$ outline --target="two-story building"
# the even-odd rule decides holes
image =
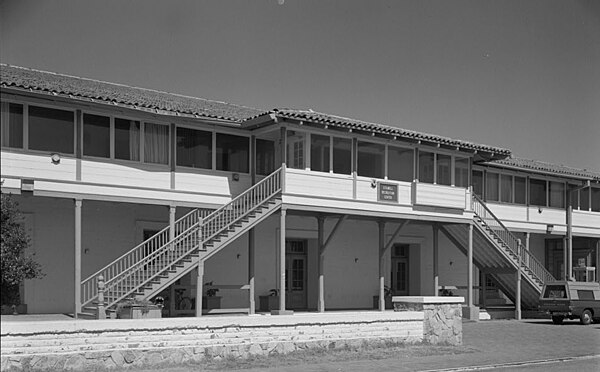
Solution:
[[[99,287],[109,311],[122,299],[165,297],[167,316],[201,314],[202,304],[210,313],[211,299],[203,296],[216,292],[221,308],[239,312],[384,308],[387,295],[435,295],[445,288],[466,296],[467,317],[477,317],[477,306],[486,306],[488,287],[525,308],[534,308],[543,282],[571,275],[580,280],[596,280],[600,249],[600,173],[514,158],[508,149],[449,138],[305,110],[289,109],[261,110],[225,103],[1,64],[1,175],[3,192],[12,193],[20,205],[35,257],[42,265],[45,277],[24,282],[22,297],[30,313],[85,313],[97,307]]]

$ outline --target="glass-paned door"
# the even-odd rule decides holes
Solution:
[[[409,294],[409,244],[395,244],[392,250],[391,267],[392,265],[391,280],[391,286],[392,294],[396,296],[405,296]]]
[[[286,309],[307,309],[307,291],[306,287],[307,281],[307,240],[287,240],[286,245]]]

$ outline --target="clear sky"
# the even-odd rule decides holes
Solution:
[[[600,171],[600,0],[416,0],[410,1],[388,0],[341,1],[283,0],[191,1],[0,0],[0,62],[239,104],[267,110],[278,107],[303,108],[512,149],[515,156]]]

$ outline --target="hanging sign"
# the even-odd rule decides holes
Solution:
[[[394,184],[384,183],[378,182],[378,201],[389,202],[398,202],[398,185]]]

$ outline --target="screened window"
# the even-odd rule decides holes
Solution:
[[[472,172],[473,182],[473,193],[481,198],[483,197],[483,183],[484,185],[483,171],[475,170]]]
[[[262,175],[267,175],[272,173],[275,169],[275,142],[270,140],[256,139],[256,170],[257,174]]]
[[[115,158],[123,160],[140,161],[140,139],[141,133],[139,121],[117,118],[115,118]]]
[[[170,126],[150,123],[144,123],[144,162],[158,164],[169,164],[169,127]]]
[[[83,155],[110,158],[110,117],[88,114],[83,114]]]
[[[456,157],[455,160],[455,186],[460,187],[467,188],[469,185],[469,162],[470,164],[469,158],[460,158]]]
[[[177,165],[195,168],[210,169],[212,168],[212,132],[179,127],[177,128],[176,151]]]
[[[414,150],[412,149],[389,146],[388,149],[388,178],[392,180],[412,182],[414,178],[413,170],[414,166]]]
[[[519,204],[525,205],[526,203],[526,192],[527,188],[526,183],[526,178],[524,177],[515,176],[514,179],[514,203]]]
[[[565,207],[565,184],[560,182],[550,182],[549,185],[550,188],[549,193],[549,197],[550,207],[563,208]]]
[[[583,210],[590,210],[590,187],[588,187],[581,190],[580,191],[580,209]]]
[[[499,174],[487,172],[486,193],[486,201],[499,201]]]
[[[451,185],[451,156],[442,154],[436,154],[437,160],[437,178],[436,183],[442,185]]]
[[[352,158],[352,139],[339,138],[333,137],[333,172],[340,174],[351,174],[352,170],[351,160]]]
[[[358,142],[358,175],[361,176],[376,178],[384,178],[385,146],[381,144],[362,142]]]
[[[217,133],[216,140],[217,170],[246,173],[249,173],[249,155],[249,141],[248,137]]]
[[[303,133],[292,131],[287,131],[287,161],[286,163],[287,167],[297,169],[305,169],[305,134]]]
[[[529,196],[530,204],[538,206],[546,206],[546,199],[547,185],[545,180],[530,179],[530,185]]]
[[[29,149],[35,150],[74,154],[74,113],[70,111],[34,106],[29,106],[29,128]]]
[[[512,203],[513,199],[513,187],[512,176],[503,174],[501,174],[500,177],[500,201],[503,202],[508,203]]]
[[[591,194],[592,202],[592,211],[599,212],[600,212],[600,188],[592,188],[592,196]]]
[[[419,182],[434,183],[434,158],[435,154],[433,153],[421,151],[418,156],[419,164],[419,171],[418,178]]]
[[[329,172],[330,164],[330,137],[316,134],[311,134],[310,140],[311,144],[311,171]]]
[[[11,103],[3,102],[0,105],[1,140],[1,147],[19,148],[23,148],[23,105]]]

